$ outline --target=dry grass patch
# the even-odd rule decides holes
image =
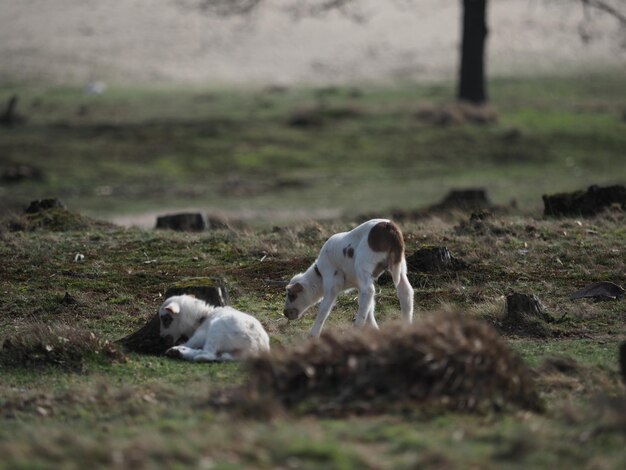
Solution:
[[[112,342],[97,337],[93,332],[67,325],[59,325],[51,326],[37,323],[33,323],[23,328],[17,333],[4,339],[0,352],[0,365],[11,367],[23,367],[53,365],[72,370],[82,370],[88,361],[105,362],[126,362],[126,356],[119,351]]]
[[[276,399],[284,406],[322,413],[371,412],[393,409],[399,406],[428,404],[430,408],[439,408],[472,411],[499,409],[508,404],[539,410],[541,406],[529,369],[489,325],[457,313],[436,313],[415,325],[397,324],[388,325],[380,330],[354,329],[341,333],[327,332],[318,340],[311,340],[289,349],[278,349],[249,363],[250,377],[246,393],[264,402]]]
[[[99,228],[111,227],[111,224],[93,219],[78,213],[73,212],[61,207],[56,207],[38,212],[15,215],[9,218],[7,225],[11,231],[23,231],[27,232],[40,230],[44,230],[56,232],[61,232]]]
[[[76,417],[88,412],[94,417],[102,417],[123,416],[128,417],[145,415],[148,410],[155,408],[161,409],[168,406],[171,402],[177,398],[178,389],[168,384],[156,383],[134,386],[126,384],[112,384],[110,380],[101,376],[95,376],[87,383],[83,383],[60,390],[47,389],[25,390],[19,387],[5,387],[2,391],[2,397],[0,409],[0,417],[9,418],[24,418],[37,415],[43,417],[55,416]],[[199,406],[198,398],[192,397],[194,406]]]
[[[493,123],[498,121],[498,115],[495,109],[490,105],[479,105],[468,102],[457,102],[440,105],[425,104],[417,111],[415,115],[418,120],[432,126],[445,127],[453,125],[474,124],[486,124]]]
[[[594,367],[580,363],[575,358],[563,355],[546,357],[535,370],[537,386],[544,393],[558,393],[562,392],[592,395],[596,396],[619,393],[620,388],[619,377],[608,368],[600,367]]]

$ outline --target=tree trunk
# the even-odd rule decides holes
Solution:
[[[463,28],[461,52],[461,62],[458,95],[459,100],[468,101],[479,104],[488,101],[485,81],[485,63],[484,59],[485,43],[488,32],[486,21],[486,8],[487,0],[463,0]]]

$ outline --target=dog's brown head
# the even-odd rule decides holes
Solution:
[[[286,288],[286,299],[283,313],[289,320],[293,320],[301,318],[308,308],[317,302],[319,299],[312,286],[308,283],[303,274],[298,274],[290,281]]]
[[[301,299],[305,298],[303,294],[304,290],[304,286],[299,282],[291,283],[286,287],[286,299],[284,311],[284,315],[291,320],[299,318],[306,307]]]

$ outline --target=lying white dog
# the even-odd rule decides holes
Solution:
[[[413,316],[413,290],[406,276],[407,269],[404,254],[404,242],[401,231],[393,222],[385,219],[373,219],[362,224],[349,232],[339,233],[331,236],[323,246],[317,259],[306,271],[293,277],[286,288],[287,292],[284,314],[289,319],[299,319],[309,307],[322,299],[316,319],[309,334],[315,337],[319,336],[325,321],[333,307],[340,292],[353,288],[359,289],[358,301],[359,305],[355,323],[359,327],[367,322],[374,327],[378,327],[374,315],[374,297],[375,291],[374,282],[385,269],[390,272],[397,291],[403,318],[410,323]]]
[[[257,355],[262,352],[269,350],[269,337],[260,322],[252,316],[229,307],[214,307],[190,295],[182,295],[168,298],[161,306],[159,310],[160,324],[160,335],[171,344],[176,344],[182,339],[189,338],[184,344],[171,347],[166,352],[166,356],[182,358],[186,360],[199,362],[220,361],[231,361]]]

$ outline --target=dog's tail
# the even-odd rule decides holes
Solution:
[[[407,275],[407,268],[406,261],[403,255],[399,263],[389,265],[389,271],[393,280],[394,286],[397,288],[403,275]]]
[[[378,223],[372,227],[368,236],[368,244],[371,249],[376,252],[386,252],[388,255],[388,268],[392,276],[395,286],[397,287],[402,274],[406,274],[406,264],[404,254],[405,246],[402,234],[398,226],[394,223],[390,221],[384,221]]]

